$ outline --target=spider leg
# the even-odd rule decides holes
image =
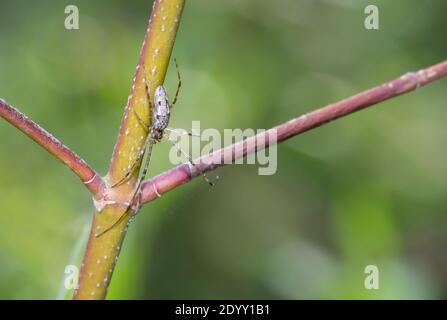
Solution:
[[[149,133],[151,128],[150,129],[150,125],[146,124],[141,118],[135,110],[133,110],[134,114],[142,128],[147,132],[145,133]]]
[[[142,158],[145,152],[148,143],[149,143],[151,127],[147,124],[142,119],[134,109],[132,110],[138,121],[140,125],[141,125],[148,135],[145,142],[144,146],[139,153],[137,157],[123,178],[116,183],[112,185],[112,188],[118,186],[127,181],[137,166],[137,165]],[[146,75],[146,68],[143,62],[143,81],[145,88],[146,92],[146,96],[149,106],[149,107],[152,112],[152,105],[150,95],[150,90],[148,86],[148,83]]]
[[[178,134],[179,136],[183,136],[187,135],[191,137],[200,137],[200,135],[194,133],[188,130],[181,129],[165,128],[166,131],[172,132]]]
[[[119,217],[117,221],[116,221],[110,226],[104,230],[97,234],[95,234],[96,239],[97,238],[101,236],[106,233],[112,229],[122,221],[122,220],[128,216],[128,214],[133,210],[129,210],[130,208],[129,206],[124,213]]]
[[[142,175],[139,178],[135,192],[129,205],[124,213],[110,226],[95,236],[98,237],[104,234],[113,228],[122,221],[131,213],[135,216],[141,206],[137,197],[140,197],[141,187],[143,181],[148,170],[152,151],[153,145],[155,142],[151,137],[148,141],[149,146],[148,151],[147,157],[145,163]],[[136,200],[138,200],[136,206],[135,205]]]
[[[144,62],[143,63],[143,81],[146,91],[146,97],[149,104],[150,109],[152,109],[151,97],[150,96],[150,91],[146,74],[146,68]]]
[[[175,96],[174,97],[173,101],[171,105],[171,108],[176,104],[179,93],[182,83],[179,69],[178,64],[176,59],[174,57],[174,61],[176,66],[178,80],[178,84]]]
[[[170,137],[167,137],[167,141],[174,147],[183,154],[183,155],[188,161],[202,176],[207,183],[211,186],[215,186],[215,182],[211,181],[207,176],[193,161],[189,154],[184,151],[177,143],[170,139]]]
[[[140,176],[137,185],[136,190],[130,203],[131,208],[134,205],[136,198],[140,195],[141,187],[143,181],[148,171],[149,166],[153,147],[156,141],[151,138],[149,141],[149,146],[142,174]],[[136,207],[135,211],[138,211],[140,204],[138,203]]]
[[[146,140],[143,147],[140,151],[137,157],[133,163],[124,177],[119,181],[112,186],[112,188],[117,186],[128,180],[131,175],[144,156],[146,149],[148,148],[147,155],[142,175],[139,177],[136,189],[131,201],[125,212],[109,227],[104,230],[100,233],[95,236],[98,237],[104,234],[113,228],[129,215],[131,212],[134,216],[140,208],[140,204],[138,199],[140,196],[142,183],[147,173],[149,166],[153,145],[156,141],[152,137],[151,133],[152,127],[144,122],[134,109],[133,112],[137,119],[139,123],[144,129],[147,133]],[[146,96],[149,106],[150,113],[152,112],[153,106],[151,101],[150,92],[146,75],[146,69],[143,62],[143,81],[145,88],[146,92]],[[136,206],[135,205],[135,200],[138,200]]]
[[[143,147],[138,154],[136,158],[133,162],[131,166],[129,168],[124,177],[117,182],[112,185],[111,187],[113,188],[120,185],[128,180],[140,161],[143,157],[150,139],[150,134],[149,134]]]

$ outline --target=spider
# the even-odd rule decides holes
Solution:
[[[152,119],[151,125],[146,124],[137,113],[134,109],[133,112],[139,123],[145,130],[147,134],[146,140],[143,147],[122,179],[112,185],[112,188],[116,187],[129,180],[132,174],[145,155],[147,150],[146,160],[144,164],[143,170],[138,180],[136,189],[128,208],[124,214],[111,226],[98,235],[99,236],[111,229],[123,219],[130,210],[135,216],[141,205],[139,197],[142,183],[148,171],[153,145],[161,141],[165,135],[165,130],[173,132],[175,130],[168,128],[170,117],[170,112],[173,106],[176,104],[182,83],[177,60],[174,60],[176,66],[178,81],[177,89],[172,103],[169,103],[168,97],[166,89],[163,85],[158,86],[154,92],[154,101],[151,103],[150,91],[146,75],[146,69],[143,63],[143,81]],[[205,173],[197,167],[188,153],[181,149],[179,145],[167,136],[167,141],[180,152],[197,171],[201,174],[204,179],[211,187],[216,183],[209,180]],[[194,135],[190,132],[186,132],[190,136]]]

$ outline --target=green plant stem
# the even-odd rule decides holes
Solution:
[[[154,4],[138,63],[133,85],[125,110],[118,137],[114,150],[109,171],[105,179],[107,187],[103,199],[96,199],[95,203],[96,209],[93,220],[89,238],[79,276],[79,284],[73,299],[104,299],[112,276],[127,229],[131,215],[127,215],[124,219],[119,220],[125,213],[134,196],[139,166],[134,171],[128,182],[114,188],[109,187],[122,179],[143,147],[148,132],[141,126],[135,113],[150,124],[150,111],[143,79],[145,73],[152,98],[154,89],[164,81],[181,15],[185,4],[185,0],[157,0]],[[111,226],[114,225],[112,229],[97,237],[99,232]]]

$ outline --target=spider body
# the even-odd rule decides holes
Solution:
[[[173,102],[169,103],[167,92],[164,86],[160,85],[155,88],[153,102],[151,100],[150,91],[146,77],[146,72],[144,67],[143,82],[146,90],[147,100],[152,120],[150,125],[146,124],[134,110],[132,111],[140,124],[148,133],[145,144],[134,161],[133,164],[129,165],[129,169],[122,179],[111,186],[116,187],[129,180],[135,169],[139,167],[145,153],[148,153],[144,164],[142,173],[137,182],[135,192],[131,200],[125,213],[120,217],[109,227],[95,236],[98,237],[113,228],[119,222],[131,212],[133,216],[137,213],[140,207],[140,190],[143,180],[147,173],[151,156],[152,150],[154,144],[161,141],[164,136],[165,130],[174,131],[168,128],[170,117],[170,109],[176,104],[181,84],[180,74],[175,60],[177,70],[178,80],[179,80],[176,93]],[[215,182],[211,182],[207,177],[196,165],[188,154],[184,151],[173,141],[168,136],[167,141],[184,155],[188,162],[200,172],[204,179],[213,187]],[[188,135],[193,136],[189,132]]]
[[[152,115],[152,127],[151,134],[154,141],[158,142],[162,139],[165,130],[168,126],[170,118],[170,106],[168,98],[167,92],[164,86],[158,86],[154,93],[154,104],[151,111]]]

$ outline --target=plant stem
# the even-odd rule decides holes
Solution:
[[[100,197],[103,192],[105,187],[102,179],[87,163],[48,132],[31,120],[25,115],[0,98],[0,116],[2,117],[21,131],[70,168],[81,180],[89,191],[93,193],[96,196]]]
[[[232,162],[251,153],[267,148],[274,143],[281,142],[312,129],[365,108],[419,88],[434,81],[447,77],[447,60],[416,72],[409,72],[398,78],[335,103],[313,111],[270,129],[264,132],[218,150],[209,155],[203,156],[193,161],[202,172],[209,172],[221,166]],[[144,182],[142,189],[142,203],[150,202],[163,194],[189,181],[200,174],[197,169],[187,164],[182,164]],[[268,139],[273,136],[276,139]]]
[[[145,72],[151,98],[156,87],[163,83],[171,55],[178,26],[185,2],[184,0],[157,0],[154,4],[139,59],[133,84],[124,113],[106,181],[107,187],[103,198],[95,202],[96,209],[93,220],[90,234],[79,277],[79,285],[74,295],[74,299],[105,299],[108,287],[127,229],[131,215],[127,209],[134,196],[139,169],[139,163],[127,182],[113,188],[109,187],[123,178],[131,167],[143,147],[148,133],[139,122],[137,115],[150,125],[150,115],[149,104],[145,86],[143,81]],[[114,227],[98,237],[98,233],[110,227]]]

